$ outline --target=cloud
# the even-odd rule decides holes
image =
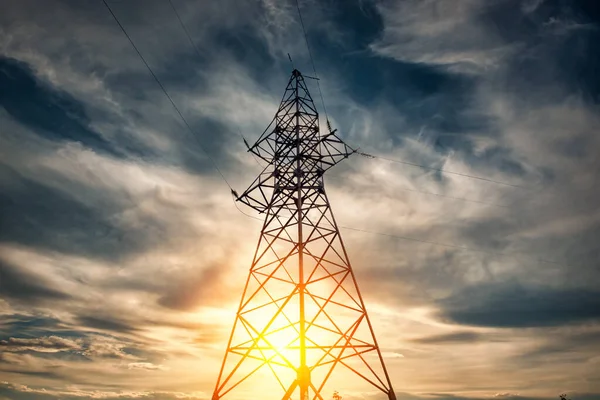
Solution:
[[[499,284],[489,284],[467,287],[439,302],[442,318],[459,324],[480,326],[501,327],[527,327],[554,326],[600,320],[600,292],[583,289],[555,289],[544,287],[533,287],[523,286],[515,282],[508,282]]]
[[[4,191],[1,198],[2,204],[3,223],[2,238],[6,241],[10,241],[27,245],[39,246],[62,251],[69,251],[87,254],[94,253],[111,257],[118,253],[114,251],[106,251],[110,248],[115,249],[122,248],[119,243],[123,238],[123,232],[116,226],[103,216],[101,212],[79,202],[70,196],[62,193],[42,184],[21,178],[19,182],[19,187],[14,190]],[[8,171],[7,175],[11,175],[14,180],[19,176],[13,171]]]
[[[48,337],[30,338],[16,338],[12,337],[7,340],[0,341],[0,347],[7,351],[21,352],[26,351],[45,352],[52,353],[62,351],[76,351],[81,350],[82,346],[80,341],[56,336],[46,336]]]
[[[72,297],[68,294],[63,292],[44,279],[39,277],[0,259],[0,275],[2,280],[0,282],[0,292],[6,299],[15,299],[22,302],[32,304],[55,300],[66,300]]]
[[[66,92],[53,88],[37,79],[30,66],[22,61],[0,56],[0,97],[0,104],[11,117],[31,128],[34,132],[52,139],[78,141],[98,151],[103,151],[115,155],[115,149],[101,136],[89,128],[90,120],[85,111],[84,105],[76,100]]]
[[[225,264],[216,264],[200,270],[196,277],[192,276],[186,276],[183,280],[176,282],[168,289],[167,293],[159,298],[158,303],[165,307],[178,310],[191,310],[201,305],[214,304],[218,303],[222,297],[230,298],[224,293],[226,290],[225,280],[230,271]]]
[[[122,333],[127,333],[132,332],[136,330],[136,328],[124,321],[111,317],[92,316],[88,315],[78,316],[77,321],[84,326],[98,329],[112,331]]]
[[[131,363],[127,364],[127,368],[130,369],[138,369],[151,371],[156,370],[164,370],[167,368],[162,365],[156,365],[151,363],[143,362],[138,362],[134,363]]]
[[[480,333],[468,331],[458,331],[458,332],[417,338],[412,340],[416,343],[423,344],[431,344],[435,345],[442,344],[446,345],[450,344],[454,344],[473,343],[485,341],[490,340],[489,336]]]
[[[382,3],[380,10],[385,22],[384,34],[380,40],[373,43],[372,47],[376,52],[399,59],[422,63],[442,65],[461,72],[486,70],[495,67],[515,49],[513,45],[504,43],[501,37],[488,28],[484,21],[478,17],[492,7],[489,3],[478,0],[463,1],[456,7],[439,0],[428,0],[426,1],[411,1],[399,3]]]
[[[30,333],[34,336],[43,336],[49,333],[58,331],[62,328],[60,320],[50,315],[38,315],[16,314],[3,313],[1,316],[3,323],[0,327],[0,336],[7,338],[21,334],[24,332]]]
[[[149,363],[142,362],[143,357],[152,357],[151,352],[138,349],[139,344],[128,339],[104,335],[97,332],[87,333],[82,332],[75,337],[47,336],[21,338],[23,337],[13,337],[0,341],[0,347],[6,352],[19,353],[44,359],[57,359],[71,361],[83,361],[109,359],[137,360],[142,366]],[[18,356],[13,356],[13,361],[20,363]],[[57,354],[67,351],[71,354]],[[83,358],[72,357],[80,354]],[[31,332],[24,332],[30,335]]]
[[[577,360],[582,363],[591,364],[596,363],[595,357],[600,347],[600,333],[597,328],[597,326],[589,325],[580,330],[573,330],[571,326],[544,332],[544,338],[528,346],[520,353],[515,355],[514,358],[517,362],[529,365],[542,362],[554,363],[559,365]]]

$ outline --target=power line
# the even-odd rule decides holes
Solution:
[[[471,178],[516,188],[525,189],[527,188],[525,187],[504,182],[482,177],[456,172],[449,171],[437,168],[430,167],[422,165],[389,158],[380,156],[376,156],[366,153],[358,152],[358,154],[371,158],[376,158],[392,162],[418,167],[425,169]],[[314,78],[316,81],[325,114],[328,127],[330,127],[330,125],[324,99],[320,86],[320,80],[319,80],[307,35],[300,8],[299,0],[295,0],[296,6],[298,13],[306,45],[315,77]]]
[[[387,161],[439,172],[480,180],[521,189],[526,189],[525,187],[483,177],[462,173],[442,169],[390,158],[381,156],[377,156],[362,152],[357,153],[368,158],[379,159]],[[322,104],[328,125],[329,125],[328,115],[317,72],[301,12],[299,0],[295,1],[306,45],[317,84]],[[172,0],[167,0],[174,12],[183,31],[192,47],[198,56],[201,57],[200,51],[193,40],[188,30]],[[505,207],[507,206],[498,205],[479,201],[453,197],[439,194],[406,189],[401,189],[403,190],[416,192],[470,202],[490,205],[500,207]],[[244,139],[241,133],[240,136]]]
[[[413,189],[403,188],[396,188],[399,190],[404,191],[424,194],[439,197],[446,198],[454,200],[467,202],[485,205],[494,207],[505,208],[509,208],[508,206],[487,202],[477,200],[469,199],[458,197],[450,196],[437,193],[417,190]]]
[[[439,193],[425,191],[401,187],[399,188],[394,188],[394,190],[398,190],[403,191],[417,193],[455,200],[479,204],[489,206],[501,208],[510,208],[510,206],[498,204],[494,203],[471,199],[446,195]],[[343,179],[339,174],[329,174],[328,177],[330,178]]]
[[[524,187],[482,177],[435,168],[381,156],[377,156],[361,152],[357,153],[361,155],[370,158],[379,159],[407,165],[456,175],[470,178],[477,179],[518,188],[524,188]],[[315,76],[314,78],[317,82],[319,93],[328,124],[329,124],[328,116],[324,99],[320,86],[318,75],[310,47],[298,0],[296,0],[296,6],[301,24],[305,41]],[[172,0],[168,1],[184,33],[193,49],[200,58],[201,56],[200,51],[193,40],[188,30]],[[417,192],[441,197],[445,197],[454,199],[500,207],[507,207],[479,201],[447,196],[439,194],[406,189],[401,190]],[[245,141],[245,138],[239,133],[240,137]],[[151,72],[156,79],[155,75]]]
[[[403,164],[446,173],[494,183],[517,188],[525,189],[525,187],[504,182],[482,177],[435,168],[422,165],[389,158],[380,156],[371,155],[366,153],[359,152],[357,153],[368,158],[376,158],[393,162]],[[330,126],[323,95],[320,87],[320,83],[308,39],[299,4],[299,0],[295,1],[306,44],[316,81],[326,118],[328,126]]]
[[[263,221],[262,219],[251,215],[245,212],[240,208],[239,207],[237,203],[237,199],[235,195],[231,197],[232,198],[235,208],[241,213],[245,216],[252,219],[259,221],[262,223]]]
[[[461,250],[497,256],[506,256],[513,257],[519,254],[519,253],[508,253],[488,251],[464,246],[439,242],[425,240],[409,237],[362,229],[343,226],[339,227],[343,229],[383,236],[404,240],[409,241],[416,242]],[[531,258],[538,262],[552,264],[562,266],[567,266],[565,264],[550,260],[542,259],[536,257],[525,253],[520,253],[521,255]]]
[[[109,5],[106,0],[102,0],[105,6],[132,46],[137,54],[169,101],[193,137],[197,140],[193,130],[157,76],[153,71]],[[431,241],[356,228],[344,226],[339,227],[343,229],[395,238],[403,240],[417,242],[466,251],[476,252],[493,255],[508,256],[514,256],[511,254],[496,252],[492,252],[468,247],[445,243]],[[525,187],[482,177],[450,171],[385,157],[359,152],[357,153],[368,158],[379,159],[421,168],[490,182],[517,188],[525,188]],[[296,0],[296,4],[306,43],[316,80],[327,121],[328,117],[323,96],[320,87],[318,76],[310,48],[299,5],[298,0]],[[192,46],[198,55],[200,54],[172,1],[168,0],[175,13],[180,24]],[[209,159],[221,177],[234,194],[233,189],[213,159],[200,143],[198,143],[200,147]],[[492,205],[493,204],[472,200],[452,197],[434,193],[417,191],[408,189],[402,189],[412,191],[460,200]],[[234,201],[237,210],[246,216],[253,219],[261,221],[261,219],[250,215],[241,210]],[[537,261],[547,263],[562,265],[557,262],[536,258]]]
[[[161,82],[141,53],[109,5],[106,0],[102,0],[102,1],[124,34],[127,38],[131,45],[154,79],[177,113],[191,134],[194,139],[210,161],[215,169],[230,189],[230,190],[234,190],[227,180],[224,175],[218,167],[214,159],[210,155],[209,153],[198,140],[193,130]]]
[[[256,163],[259,167],[259,168],[263,169],[264,167],[259,161],[255,154],[254,153],[249,151],[249,152]],[[249,149],[249,147],[248,142],[241,132],[241,131],[238,127],[238,134]]]
[[[339,228],[364,233],[393,238],[397,239],[442,247],[471,252],[506,257],[514,257],[520,254],[518,253],[508,253],[488,251],[465,246],[441,242],[432,241],[406,236],[404,236],[375,231],[339,225]],[[524,253],[520,253],[522,255],[533,259],[538,262],[562,266],[568,266],[556,261],[543,259]],[[244,216],[254,219],[258,221],[262,221],[262,219],[248,214],[239,208],[236,203],[236,207]]]
[[[199,50],[191,36],[188,30],[172,0],[168,0],[169,3],[174,12],[175,16],[176,16],[183,31],[188,40],[198,57],[200,58],[202,57]],[[237,133],[248,147],[248,143],[246,139],[242,134],[238,127]],[[254,159],[258,166],[262,168],[261,164],[258,161],[253,153],[251,153]],[[237,203],[236,206],[237,208]]]
[[[361,156],[372,159],[378,159],[387,161],[411,166],[434,171],[475,179],[512,187],[522,189],[528,189],[527,187],[513,184],[488,178],[462,173],[451,171],[444,169],[427,166],[419,164],[386,157],[380,156],[375,155],[362,152],[356,152]]]
[[[300,8],[299,4],[299,0],[296,0],[296,6],[304,36],[305,41],[308,52],[315,77],[313,78],[316,80],[319,93],[322,103],[328,127],[331,126],[330,125],[326,108],[323,95],[321,89],[319,80],[314,61],[310,47],[308,39]]]
[[[200,51],[199,50],[195,44],[186,26],[183,22],[172,0],[168,0],[168,1],[172,8],[181,26],[191,45],[195,51],[198,56],[201,57]]]

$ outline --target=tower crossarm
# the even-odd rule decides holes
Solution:
[[[267,209],[269,205],[271,194],[268,192],[273,190],[275,186],[275,180],[271,164],[264,169],[254,181],[236,200],[241,202],[254,209],[260,213],[264,213]]]
[[[322,169],[326,170],[332,167],[351,155],[357,152],[357,151],[344,142],[337,134],[337,129],[336,129],[329,132],[328,134],[321,136],[321,161],[323,165],[328,167]]]
[[[248,188],[236,199],[261,213],[267,211],[273,190],[297,190],[297,177],[301,178],[302,184],[312,188],[322,187],[322,175],[329,169],[356,152],[340,138],[336,130],[332,130],[327,120],[328,133],[322,135],[318,122],[319,116],[303,77],[299,70],[294,70],[290,79],[275,117],[256,142],[251,146],[246,143],[250,152],[268,163],[266,167]]]

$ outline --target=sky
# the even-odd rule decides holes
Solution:
[[[354,155],[327,172],[325,186],[399,400],[554,399],[566,392],[572,400],[600,399],[600,164],[600,141],[600,6],[596,1],[526,0],[299,0],[329,120],[348,144],[378,158]],[[191,44],[168,0],[112,0],[108,3],[192,129],[190,133],[101,0],[0,0],[0,399],[209,399],[261,227],[254,210],[234,205],[229,188],[215,168],[215,163],[234,189],[244,191],[261,169],[247,152],[241,136],[253,143],[272,120],[293,67],[310,76],[314,73],[293,0],[172,0],[192,40]],[[346,391],[338,389],[344,399],[382,399],[372,389]],[[324,113],[315,80],[307,80],[324,124]]]

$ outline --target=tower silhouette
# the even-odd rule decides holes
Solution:
[[[336,371],[342,369],[386,394],[389,400],[395,400],[395,395],[362,298],[324,188],[323,176],[326,171],[354,152],[329,127],[326,135],[320,132],[317,110],[301,73],[294,69],[274,119],[254,145],[248,149],[268,164],[251,186],[236,199],[265,215],[263,226],[217,380],[212,400],[218,400],[238,389],[244,395],[244,385],[262,388],[261,398],[293,399],[298,392],[300,400],[329,398],[324,394]],[[267,378],[274,385],[267,394]]]

